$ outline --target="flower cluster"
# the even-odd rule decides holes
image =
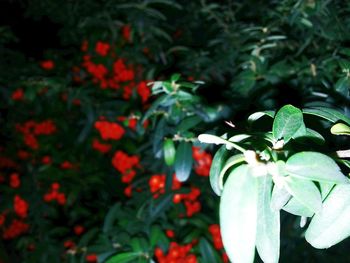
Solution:
[[[16,101],[20,101],[23,100],[24,96],[24,94],[23,89],[19,88],[20,89],[17,89],[13,92],[11,96],[12,100]]]
[[[41,122],[36,122],[32,120],[28,121],[23,124],[17,124],[16,127],[17,131],[21,132],[23,135],[24,142],[29,148],[34,149],[34,150],[39,148],[39,143],[36,136],[43,135],[49,135],[55,133],[57,129],[56,126],[52,120],[48,120]]]
[[[129,156],[125,153],[122,151],[117,151],[114,155],[112,159],[112,164],[116,170],[120,172],[122,175],[122,179],[121,179],[123,183],[131,183],[131,182],[136,174],[136,172],[133,168],[139,166],[139,157],[137,156]]]
[[[118,124],[113,122],[103,121],[96,121],[94,125],[94,126],[99,132],[102,139],[105,140],[111,139],[112,140],[118,140],[122,138],[125,132],[124,128]]]
[[[9,184],[11,188],[16,188],[20,187],[20,183],[21,183],[19,176],[19,174],[17,173],[13,173],[10,175],[10,179]]]
[[[92,142],[92,148],[102,153],[106,153],[110,151],[112,147],[112,145],[110,144],[101,143],[98,139],[95,138]]]
[[[213,224],[208,227],[209,234],[210,233],[212,236],[213,242],[215,249],[219,250],[223,250],[224,247],[223,246],[221,234],[220,228],[218,224]],[[225,263],[229,262],[228,257],[225,251],[224,253],[223,251],[222,255],[222,259],[224,263]]]
[[[29,230],[29,225],[20,220],[16,219],[14,219],[10,225],[4,230],[3,235],[3,239],[13,239],[25,233]]]
[[[153,198],[158,198],[161,193],[162,195],[165,191],[165,187],[166,175],[162,174],[158,175],[152,175],[149,180],[149,185],[151,193],[153,193]],[[178,180],[175,174],[174,173],[172,180],[172,190],[176,190],[180,189],[181,185],[181,182],[179,181]]]
[[[66,197],[64,193],[60,192],[59,193],[60,184],[58,183],[53,183],[49,192],[44,195],[44,197],[43,197],[45,202],[51,202],[55,200],[58,204],[63,205],[65,205],[66,201]]]
[[[184,245],[181,245],[175,242],[171,242],[167,254],[164,254],[164,253],[161,248],[156,248],[154,253],[158,262],[161,263],[175,262],[178,263],[197,263],[197,260],[196,255],[190,253],[191,249],[192,249],[193,245],[192,243]]]
[[[194,154],[192,154],[195,161],[194,168],[195,171],[198,175],[203,176],[209,176],[210,169],[212,162],[212,158],[211,154],[206,152],[202,150],[198,147],[192,147],[193,153]]]
[[[28,210],[29,206],[27,202],[18,195],[15,195],[14,200],[14,205],[13,203],[15,213],[21,218],[26,218],[28,215]]]
[[[175,194],[173,198],[173,202],[175,203],[179,203],[182,201],[183,201],[186,208],[186,213],[187,217],[190,217],[197,213],[201,210],[201,203],[197,200],[201,193],[199,188],[192,186],[191,188],[191,192],[186,194]]]
[[[97,41],[94,48],[94,54],[84,54],[83,59],[82,67],[91,77],[93,83],[98,84],[101,89],[105,89],[122,90],[122,97],[127,100],[133,95],[134,91],[140,96],[142,102],[145,103],[151,94],[150,89],[145,81],[137,82],[136,77],[138,68],[127,64],[126,60],[123,58],[117,57],[111,45],[107,42],[101,41]],[[130,41],[130,27],[126,25],[123,29],[123,35],[126,41]],[[84,40],[81,51],[88,52],[88,42]],[[104,63],[100,63],[100,59],[101,57],[112,60],[112,62]],[[80,68],[78,67],[74,67],[74,74],[79,74]],[[80,82],[82,78],[75,76],[74,79]],[[96,57],[99,62],[94,61]],[[112,66],[107,67],[108,63]]]

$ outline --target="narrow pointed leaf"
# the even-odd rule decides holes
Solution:
[[[257,250],[261,259],[267,263],[277,263],[279,259],[280,241],[280,212],[270,208],[271,199],[272,179],[270,176],[264,176],[257,179],[258,181],[258,212],[257,216],[258,220],[257,224],[256,243]]]
[[[348,183],[347,178],[343,175],[335,161],[326,155],[316,152],[301,152],[291,156],[286,163],[286,170],[291,176],[296,177],[323,182],[344,183]]]
[[[176,176],[179,181],[183,182],[187,180],[190,174],[192,166],[193,161],[192,154],[192,148],[190,143],[186,142],[181,142],[176,152],[175,169]]]
[[[315,107],[311,108],[303,109],[303,112],[306,114],[314,115],[325,119],[334,123],[340,120],[341,120],[350,125],[350,118],[346,116],[340,112],[336,110],[324,107]]]
[[[254,262],[257,221],[257,179],[252,176],[247,165],[242,165],[232,171],[227,180],[221,197],[220,208],[220,223],[223,242],[226,251],[231,261],[237,263],[250,263]]]
[[[330,194],[324,202],[322,212],[314,216],[305,234],[305,238],[310,244],[316,248],[321,249],[328,248],[340,242],[349,236],[350,236],[350,185],[336,185]]]
[[[273,136],[276,141],[284,138],[284,142],[287,143],[294,135],[300,128],[303,124],[303,115],[301,110],[291,105],[286,105],[279,110],[276,115],[273,124]]]
[[[212,163],[209,176],[210,184],[214,192],[219,196],[221,195],[222,189],[222,182],[220,185],[220,173],[226,161],[226,157],[228,153],[225,146],[222,146],[215,154]]]
[[[314,182],[307,180],[300,179],[293,177],[289,176],[291,177],[286,178],[286,184],[285,186],[287,191],[302,204],[306,206],[308,208],[315,213],[317,213],[321,210],[322,206],[322,204],[321,195],[317,187]]]

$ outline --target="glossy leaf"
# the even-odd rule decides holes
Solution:
[[[293,155],[287,160],[286,165],[286,169],[287,173],[294,177],[297,177],[305,179],[318,181],[322,182],[345,183],[349,183],[345,176],[341,173],[339,166],[335,162],[335,161],[326,155],[316,152],[300,152]]]
[[[272,118],[274,117],[275,113],[274,111],[259,111],[261,112],[256,112],[252,114],[248,117],[248,122],[253,122],[259,119],[264,116],[268,116]]]
[[[317,116],[325,119],[334,123],[340,120],[341,120],[350,125],[350,118],[348,117],[336,110],[324,107],[315,107],[311,108],[303,109],[303,111],[305,114],[309,114]]]
[[[173,165],[175,160],[175,156],[176,152],[173,140],[171,139],[166,139],[164,142],[163,146],[164,154],[165,163],[169,166]]]
[[[282,209],[287,212],[297,216],[308,217],[312,217],[314,213],[314,212],[304,205],[297,200],[296,198],[292,197],[288,202]]]
[[[256,244],[257,250],[261,259],[265,262],[277,263],[279,259],[280,241],[280,212],[270,208],[271,199],[272,179],[270,176],[264,176],[258,178],[258,209],[257,216],[258,220],[257,223]]]
[[[106,260],[106,263],[126,263],[135,262],[135,260],[141,256],[141,252],[125,252],[113,256]]]
[[[285,186],[287,191],[297,200],[308,208],[315,213],[317,213],[321,210],[322,206],[321,194],[320,193],[317,187],[314,182],[308,180],[295,178],[290,176],[290,177],[286,178],[286,184]]]
[[[222,189],[222,182],[220,185],[220,172],[221,172],[226,161],[226,157],[228,153],[225,146],[222,146],[215,154],[212,163],[209,174],[210,184],[214,192],[219,196],[221,195]]]
[[[182,141],[179,145],[176,151],[175,170],[176,176],[179,181],[183,182],[187,180],[190,174],[193,162],[192,153],[192,148],[190,143]]]
[[[280,210],[290,199],[291,198],[291,194],[284,188],[280,188],[275,185],[272,192],[271,203],[270,205],[272,209],[276,210]]]
[[[243,154],[239,154],[232,156],[228,159],[227,160],[225,164],[221,170],[216,182],[219,185],[217,186],[220,192],[220,196],[223,188],[223,181],[225,173],[231,168],[236,165],[240,163],[245,161],[245,158]]]
[[[220,223],[223,243],[226,251],[231,261],[237,263],[252,263],[255,255],[255,247],[257,223],[257,202],[258,198],[257,189],[257,179],[251,175],[249,170],[248,165],[242,165],[232,171],[227,180],[221,197],[220,208]]]
[[[303,116],[301,110],[291,105],[286,105],[279,110],[276,115],[273,124],[273,136],[276,141],[284,138],[284,142],[287,143],[294,135],[300,128],[303,124]]]
[[[347,125],[342,123],[339,123],[335,124],[335,125],[331,127],[331,133],[337,135],[350,135],[350,127]]]
[[[323,209],[321,213],[315,215],[312,220],[305,234],[306,239],[313,247],[321,249],[328,248],[338,243],[346,238],[350,235],[350,185],[337,185],[332,191],[325,201],[323,205]]]

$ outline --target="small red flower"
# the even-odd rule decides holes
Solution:
[[[144,81],[143,81],[139,83],[137,87],[137,91],[140,97],[141,97],[142,103],[145,103],[147,101],[151,94],[150,88],[148,87],[146,82]]]
[[[17,215],[22,218],[26,218],[28,214],[28,208],[29,206],[27,202],[18,195],[17,194],[14,198],[14,210]]]
[[[97,255],[95,254],[87,254],[85,258],[87,262],[92,263],[98,262],[97,261]]]
[[[111,44],[107,43],[101,41],[98,41],[96,44],[95,49],[96,53],[100,55],[101,56],[106,56],[108,53],[110,49],[110,45]]]
[[[124,128],[118,124],[116,123],[105,121],[96,121],[94,126],[100,133],[102,139],[106,140],[110,139],[114,140],[118,140],[122,138],[125,132]]]
[[[130,42],[131,38],[131,26],[129,25],[124,25],[122,28],[122,35],[124,39],[128,42]]]
[[[80,225],[76,225],[75,227],[74,225],[74,233],[79,236],[80,235],[85,231],[84,227]]]
[[[55,66],[53,61],[51,60],[44,60],[46,61],[42,61],[40,64],[41,67],[46,70],[52,70],[54,67]]]
[[[17,173],[12,173],[10,176],[10,187],[15,188],[16,188],[20,187],[20,183],[21,183],[19,176],[19,174]]]
[[[106,144],[100,143],[98,139],[94,139],[92,143],[92,148],[102,153],[106,153],[110,151],[112,147],[112,145],[110,144]]]
[[[11,98],[14,100],[18,101],[23,100],[24,96],[24,94],[23,89],[20,88],[16,90],[12,93]]]

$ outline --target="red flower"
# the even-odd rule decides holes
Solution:
[[[46,155],[47,156],[43,156],[41,160],[42,164],[43,164],[47,165],[52,163],[52,161],[51,157]]]
[[[124,25],[122,28],[122,35],[124,39],[128,42],[130,42],[131,38],[130,39],[131,35],[131,26],[129,25]]]
[[[14,188],[18,188],[20,186],[21,180],[20,182],[19,174],[17,173],[12,173],[10,176],[10,187]]]
[[[98,139],[94,139],[92,143],[92,148],[102,153],[106,153],[110,151],[112,146],[113,145],[100,143]]]
[[[25,233],[29,230],[29,225],[19,220],[15,219],[14,219],[11,224],[8,228],[4,230],[3,234],[3,238],[6,239],[12,239]]]
[[[124,174],[128,172],[135,166],[137,166],[139,163],[139,157],[135,156],[129,156],[123,152],[121,151],[117,151],[114,155],[112,160],[112,164],[115,168],[117,170],[121,173]]]
[[[92,263],[98,262],[97,261],[97,255],[95,254],[87,254],[85,258],[87,262]]]
[[[125,131],[123,127],[116,123],[114,123],[106,121],[96,121],[94,127],[99,131],[102,138],[102,139],[107,140],[109,139],[118,140],[124,135]]]
[[[220,228],[218,224],[212,224],[214,225],[210,225],[208,229],[212,236],[213,240],[214,246],[217,250],[221,250],[223,248],[223,244],[222,242]]]
[[[2,226],[5,222],[6,219],[5,214],[0,214],[0,226]]]
[[[24,98],[24,94],[23,89],[20,88],[16,90],[12,93],[11,98],[14,100],[20,101],[21,100]]]
[[[108,53],[110,49],[110,44],[100,41],[99,40],[96,44],[95,49],[96,53],[100,55],[101,56],[106,56]]]
[[[147,101],[151,94],[150,88],[148,87],[146,82],[144,81],[143,81],[138,84],[137,91],[140,96],[142,100],[142,103],[145,103]]]
[[[56,126],[53,122],[52,120],[48,120],[40,123],[37,123],[34,128],[34,134],[37,135],[49,135],[55,132],[56,130]]]
[[[212,164],[212,158],[211,154],[207,153],[199,148],[200,147],[192,147],[193,153],[193,157],[195,161],[194,167],[197,174],[203,176],[209,176],[211,164]]]
[[[65,162],[61,163],[60,167],[62,168],[60,169],[73,169],[74,167],[74,166],[71,162],[67,161],[63,161]]]
[[[53,61],[51,60],[44,60],[46,61],[42,61],[40,64],[43,69],[48,70],[52,70],[54,67],[55,66]]]
[[[14,210],[17,215],[22,218],[26,218],[28,213],[28,207],[29,207],[27,202],[18,195],[17,194],[14,198]]]
[[[74,233],[79,236],[80,235],[84,232],[84,227],[80,225],[76,225],[75,227],[74,225]]]
[[[74,248],[76,246],[74,242],[71,240],[66,240],[64,243],[64,247],[68,249]]]

